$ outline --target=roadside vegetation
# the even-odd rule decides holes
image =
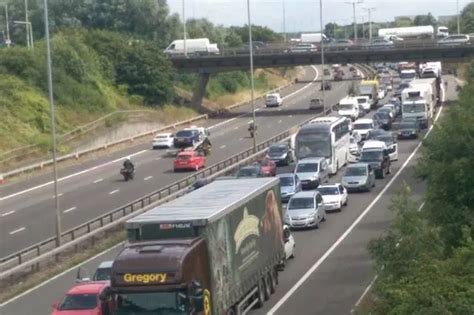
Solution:
[[[418,175],[426,182],[427,188],[424,207],[419,211],[419,206],[409,199],[409,187],[395,199],[393,207],[397,215],[388,233],[370,244],[369,249],[374,259],[378,278],[374,285],[369,298],[371,304],[360,314],[474,314],[474,178],[473,174],[474,164],[474,68],[474,61],[466,72],[467,83],[461,92],[458,104],[447,109],[441,122],[434,128],[433,133],[425,142],[418,168]]]
[[[159,110],[166,106],[177,103],[176,86],[191,92],[197,80],[197,75],[177,73],[161,51],[174,39],[182,38],[182,23],[177,15],[171,15],[165,0],[121,1],[108,0],[100,1],[73,1],[49,0],[52,43],[54,94],[57,111],[58,134],[62,134],[114,111],[133,109],[148,109]],[[30,15],[34,30],[35,50],[26,49],[26,34],[24,28],[12,26],[11,38],[15,44],[10,48],[3,47],[0,52],[0,153],[31,144],[40,145],[46,153],[50,145],[50,121],[47,89],[43,16],[41,2],[30,0]],[[208,37],[223,49],[242,46],[247,39],[246,28],[217,26],[204,19],[188,20],[188,38]],[[245,94],[249,88],[249,73],[243,71],[212,75],[206,95],[211,101],[218,102],[227,97],[231,101],[229,94]],[[264,90],[273,88],[281,82],[272,76],[284,76],[287,72],[260,71],[256,78],[257,89]],[[254,26],[255,40],[269,42],[282,40],[280,36],[267,28]],[[9,6],[10,22],[24,19],[24,4],[13,0]],[[188,114],[190,110],[178,108],[175,112]],[[174,119],[178,120],[186,118],[175,115]]]

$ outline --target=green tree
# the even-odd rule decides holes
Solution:
[[[414,22],[413,22],[415,26],[421,26],[430,25],[435,26],[437,23],[437,21],[430,12],[426,15],[417,15],[414,20]]]
[[[460,20],[461,32],[464,33],[474,33],[474,3],[471,2],[462,9]]]

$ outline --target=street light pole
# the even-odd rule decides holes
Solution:
[[[361,18],[362,20],[362,38],[365,39],[365,18],[362,14]]]
[[[5,12],[6,28],[6,32],[7,40],[6,42],[8,47],[10,47],[11,42],[10,35],[9,22],[8,7],[8,3],[6,3],[5,6]]]
[[[362,3],[362,0],[353,0],[350,2],[346,2],[347,4],[351,4],[353,7],[353,14],[354,32],[354,42],[357,42],[358,35],[357,34],[357,27],[356,10],[356,4]]]
[[[460,17],[459,4],[459,0],[457,0],[457,34],[460,34]]]
[[[286,23],[286,9],[285,0],[283,0],[282,5],[283,3],[283,27],[284,41],[286,44],[287,40]]]
[[[52,67],[51,62],[51,51],[50,42],[48,4],[48,0],[44,0],[44,11],[45,33],[46,49],[47,65],[48,87],[50,108],[51,126],[51,141],[53,166],[54,182],[54,190],[56,213],[56,246],[58,247],[62,244],[61,236],[62,232],[61,219],[61,213],[59,204],[58,183],[57,157],[56,152],[56,134],[55,113],[55,109],[53,93]]]
[[[253,136],[253,152],[257,154],[257,143],[256,139],[257,129],[256,117],[255,106],[254,92],[255,88],[254,77],[253,51],[252,28],[251,22],[250,7],[250,0],[247,0],[247,4],[248,26],[249,37],[250,59],[250,68],[251,90],[251,99],[252,117],[254,129]]]
[[[25,13],[25,17],[26,33],[27,42],[27,46],[29,49],[31,44],[30,39],[30,28],[28,24],[29,22],[28,5],[28,0],[24,0]]]
[[[324,32],[323,17],[323,7],[322,0],[319,1],[320,11],[320,18],[321,38],[321,55],[322,73],[323,71],[321,83],[322,97],[322,102],[324,113],[326,112],[325,91],[325,77],[324,70],[325,66],[324,51],[324,40],[323,36]]]
[[[377,9],[375,7],[372,7],[368,8],[364,8],[368,13],[369,30],[369,40],[372,41],[372,20],[371,16],[372,10],[373,10]]]
[[[183,22],[184,44],[184,54],[187,58],[187,47],[186,43],[187,39],[186,20],[185,11],[185,2],[186,1],[182,0],[182,14]]]

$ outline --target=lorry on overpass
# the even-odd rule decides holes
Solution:
[[[422,128],[428,128],[431,119],[433,118],[434,112],[435,101],[432,89],[428,81],[429,80],[435,85],[436,79],[425,79],[417,80],[419,79],[411,81],[410,87],[403,90],[401,94],[402,104],[402,119],[414,118],[418,120]],[[419,82],[423,80],[425,82]]]
[[[303,33],[302,35],[301,33],[300,42],[303,43],[308,43],[319,44],[322,42],[327,43],[325,42],[329,42],[329,40],[324,33]]]
[[[411,26],[407,27],[387,28],[382,28],[378,30],[378,36],[382,38],[388,38],[391,36],[396,36],[403,39],[412,38],[429,38],[433,39],[437,37],[445,37],[449,35],[448,27],[440,26],[435,29],[432,25],[427,25],[425,26]]]
[[[208,184],[179,198],[154,208],[127,221],[126,225],[128,242],[115,259],[112,267],[110,295],[102,298],[114,301],[114,315],[133,314],[243,314],[254,307],[261,307],[275,290],[278,280],[278,272],[285,257],[282,212],[279,179],[275,177],[260,178],[222,179]]]
[[[371,104],[371,108],[373,109],[377,107],[379,100],[378,96],[379,88],[379,82],[376,80],[362,80],[359,86],[359,95],[362,96],[368,96]]]

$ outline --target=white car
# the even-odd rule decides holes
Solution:
[[[358,102],[358,104],[362,106],[364,109],[366,113],[370,112],[371,106],[370,98],[367,96],[357,96],[356,98]]]
[[[357,132],[360,136],[362,140],[365,140],[369,131],[375,129],[375,125],[373,119],[367,118],[363,118],[365,119],[360,119],[356,120],[353,124],[354,132]]]
[[[381,101],[384,97],[385,99],[386,93],[385,89],[379,89],[378,92],[378,97]]]
[[[358,161],[358,157],[360,156],[361,148],[359,144],[359,141],[353,136],[350,137],[349,149],[349,153],[347,157],[348,162],[351,163],[357,163]]]
[[[284,243],[285,255],[285,259],[287,260],[295,257],[294,253],[295,245],[295,241],[293,236],[288,225],[284,225],[283,229],[283,233],[285,244]]]
[[[173,146],[173,142],[174,136],[172,133],[160,133],[162,134],[157,134],[154,138],[152,142],[152,147],[153,149],[166,148],[170,148]]]
[[[339,183],[329,185],[322,185],[317,188],[321,195],[322,195],[324,204],[327,211],[341,211],[343,206],[346,206],[348,202],[348,191]]]
[[[282,99],[279,93],[271,93],[266,95],[265,103],[266,107],[278,107],[282,105]]]

